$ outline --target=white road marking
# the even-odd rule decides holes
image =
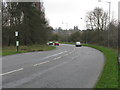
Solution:
[[[65,56],[69,55],[67,54],[63,55]]]
[[[66,51],[62,51],[64,52],[59,52],[61,53],[54,54],[50,56],[48,56],[42,59],[43,60],[47,59],[51,57],[56,56],[63,53],[68,52]],[[38,63],[40,64],[36,64],[33,66],[37,66],[51,61],[45,61],[47,62]]]
[[[72,52],[69,52],[70,55]]]
[[[75,51],[75,47],[74,50],[70,53],[73,53]]]
[[[62,56],[59,57],[52,59],[55,60],[62,58]]]
[[[64,52],[60,52],[60,53],[49,56],[48,56],[43,59],[47,59],[53,56],[56,56],[63,53],[68,52],[66,51],[62,51]]]
[[[51,61],[46,61],[44,62],[43,62],[33,65],[36,66],[43,64],[50,62]]]
[[[11,71],[1,74],[0,75],[1,76],[13,73],[19,71],[23,70],[25,68],[21,68],[16,70]]]
[[[79,55],[72,58],[73,59],[74,59],[78,57],[79,57]]]
[[[68,51],[64,51],[62,52],[61,52],[57,54],[51,55],[52,56],[56,56],[65,52],[66,52]]]
[[[25,68],[21,68],[16,70],[11,71],[1,74],[0,75],[1,76],[13,73],[19,71],[23,70]],[[67,52],[68,51],[65,51],[61,52],[57,54],[52,55],[44,58],[42,59],[47,59],[53,56],[56,56],[63,53]],[[33,65],[36,66],[50,62],[51,61],[47,61]],[[59,58],[55,58],[58,59],[62,57],[57,57]]]

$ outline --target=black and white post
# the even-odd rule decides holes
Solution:
[[[16,43],[17,53],[19,50],[19,40],[18,36],[19,34],[17,30],[15,33],[16,39]]]

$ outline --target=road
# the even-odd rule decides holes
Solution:
[[[76,47],[73,45],[68,45],[62,44],[55,50],[50,51],[46,51],[30,53],[20,54],[2,57],[2,74],[0,74],[1,77],[2,75],[2,80],[3,88],[93,88],[99,77],[103,68],[104,64],[104,55],[99,51],[95,49],[88,47],[83,47],[85,46],[80,47]]]

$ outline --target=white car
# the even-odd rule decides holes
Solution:
[[[49,42],[49,45],[53,45],[53,42]]]
[[[76,42],[76,47],[81,47],[82,46],[80,42]]]

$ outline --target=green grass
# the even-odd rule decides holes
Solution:
[[[118,73],[119,79],[118,84],[119,90],[120,90],[120,63],[118,67],[119,67]]]
[[[104,53],[105,57],[105,64],[103,70],[99,79],[97,83],[96,84],[95,88],[118,88],[118,60],[117,62],[118,58],[118,52],[116,50],[109,48],[104,47],[102,46],[98,46],[86,44],[83,44],[83,46],[86,46],[94,48],[99,50]],[[37,51],[43,51],[55,49],[55,47],[54,46],[40,45],[32,45],[30,46],[20,46],[20,51],[18,53],[30,52]],[[17,53],[16,51],[16,47],[12,46],[10,47],[3,47],[3,52],[2,54],[3,56],[6,55],[16,54]],[[70,43],[66,42],[68,43],[64,42],[60,42],[60,43],[69,44],[73,44],[75,43]]]
[[[73,42],[59,42],[62,44],[76,44]]]
[[[91,45],[85,44],[83,45],[86,46],[94,48],[99,50],[104,53],[105,57],[105,63],[104,68],[100,77],[97,83],[95,88],[118,88],[118,52],[117,51],[113,49],[100,46]]]
[[[99,77],[98,81],[95,86],[96,90],[98,88],[116,88],[117,90],[118,86],[118,53],[117,50],[101,46],[97,46],[88,44],[83,44],[81,45],[86,46],[94,48],[102,52],[103,52],[103,53],[105,56],[105,64],[102,72],[101,73],[100,77]],[[62,43],[66,44],[70,44],[72,43],[67,43],[63,42]],[[73,42],[72,44],[74,44]],[[120,70],[119,71],[120,74]],[[120,88],[118,89],[120,90]],[[120,66],[119,68],[120,69]]]
[[[56,48],[57,47],[45,45],[30,45],[28,46],[20,46],[19,48],[19,52],[16,51],[16,47],[15,46],[5,47],[2,48],[2,56],[10,55],[15,54],[22,53],[31,52],[44,51],[52,50]]]

